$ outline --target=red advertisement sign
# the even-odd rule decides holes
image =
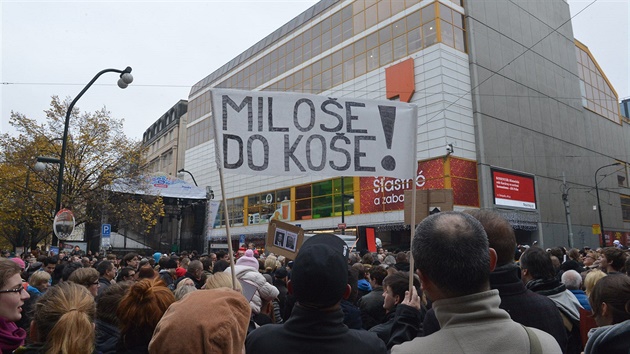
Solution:
[[[412,189],[413,179],[399,179],[383,177],[361,177],[360,182],[360,207],[361,213],[368,213],[400,210],[404,210],[404,191]],[[451,158],[451,181],[454,194],[454,203],[458,205],[479,206],[477,179],[476,162]],[[428,189],[445,189],[445,167],[443,158],[436,159],[419,162],[415,182],[417,190]]]
[[[536,209],[536,201],[534,181],[533,176],[492,169],[494,200],[495,205],[499,205],[529,209]]]

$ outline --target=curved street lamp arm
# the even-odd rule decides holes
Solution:
[[[60,157],[59,167],[58,190],[58,195],[56,205],[56,213],[61,209],[61,195],[63,184],[63,178],[65,163],[65,157],[66,153],[69,124],[71,113],[76,103],[100,76],[108,72],[114,72],[122,74],[129,73],[132,71],[132,67],[128,67],[123,70],[113,69],[105,69],[97,73],[92,79],[80,92],[71,103],[67,110],[65,119],[64,130],[62,138],[62,149]]]
[[[184,173],[184,172],[189,174],[193,181],[195,185],[195,186],[199,186],[198,185],[192,173],[191,172],[186,170],[182,168],[183,169],[181,169],[176,172],[180,173]]]

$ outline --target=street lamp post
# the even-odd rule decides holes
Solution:
[[[354,200],[351,195],[345,195],[345,189],[344,178],[346,177],[341,177],[341,208],[342,206],[341,215],[341,222],[344,226],[341,230],[341,234],[345,236],[345,206],[345,198],[348,197],[348,201],[351,205],[354,204]]]
[[[195,186],[199,186],[198,185],[192,173],[191,172],[186,170],[182,168],[183,169],[178,170],[178,175],[180,178],[183,177],[183,173],[188,173],[191,177],[195,185]]]
[[[62,148],[60,157],[58,160],[59,166],[59,170],[56,201],[55,215],[61,210],[63,181],[67,143],[68,132],[71,113],[76,103],[101,75],[110,72],[120,73],[120,77],[118,81],[118,86],[122,89],[126,88],[129,84],[133,82],[133,76],[131,75],[132,67],[128,67],[123,70],[113,69],[105,69],[97,73],[93,78],[82,90],[71,103],[67,110],[65,120],[64,131],[62,139]],[[58,237],[53,233],[52,246],[58,246]],[[57,161],[49,161],[53,163]]]
[[[610,164],[603,166],[602,166],[596,170],[595,175],[595,185],[597,202],[597,206],[599,217],[600,226],[601,238],[600,246],[604,247],[605,245],[605,238],[603,220],[600,202],[598,183],[597,176],[599,171],[604,168],[614,166],[621,165],[620,161],[615,163]]]

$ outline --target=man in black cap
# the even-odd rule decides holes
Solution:
[[[338,236],[327,234],[320,234],[310,238],[302,245],[295,260],[288,287],[293,293],[297,301],[289,319],[283,325],[268,325],[259,327],[248,335],[245,343],[247,352],[256,353],[351,353],[386,353],[385,344],[373,333],[350,329],[343,324],[344,315],[340,307],[341,298],[349,296],[350,290],[347,280],[347,246]]]

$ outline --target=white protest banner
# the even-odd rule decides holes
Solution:
[[[229,173],[256,175],[380,176],[407,178],[416,176],[417,106],[406,103],[348,98],[332,98],[324,96],[284,92],[246,91],[226,89],[212,89],[211,93],[215,132],[216,158],[219,169]]]

